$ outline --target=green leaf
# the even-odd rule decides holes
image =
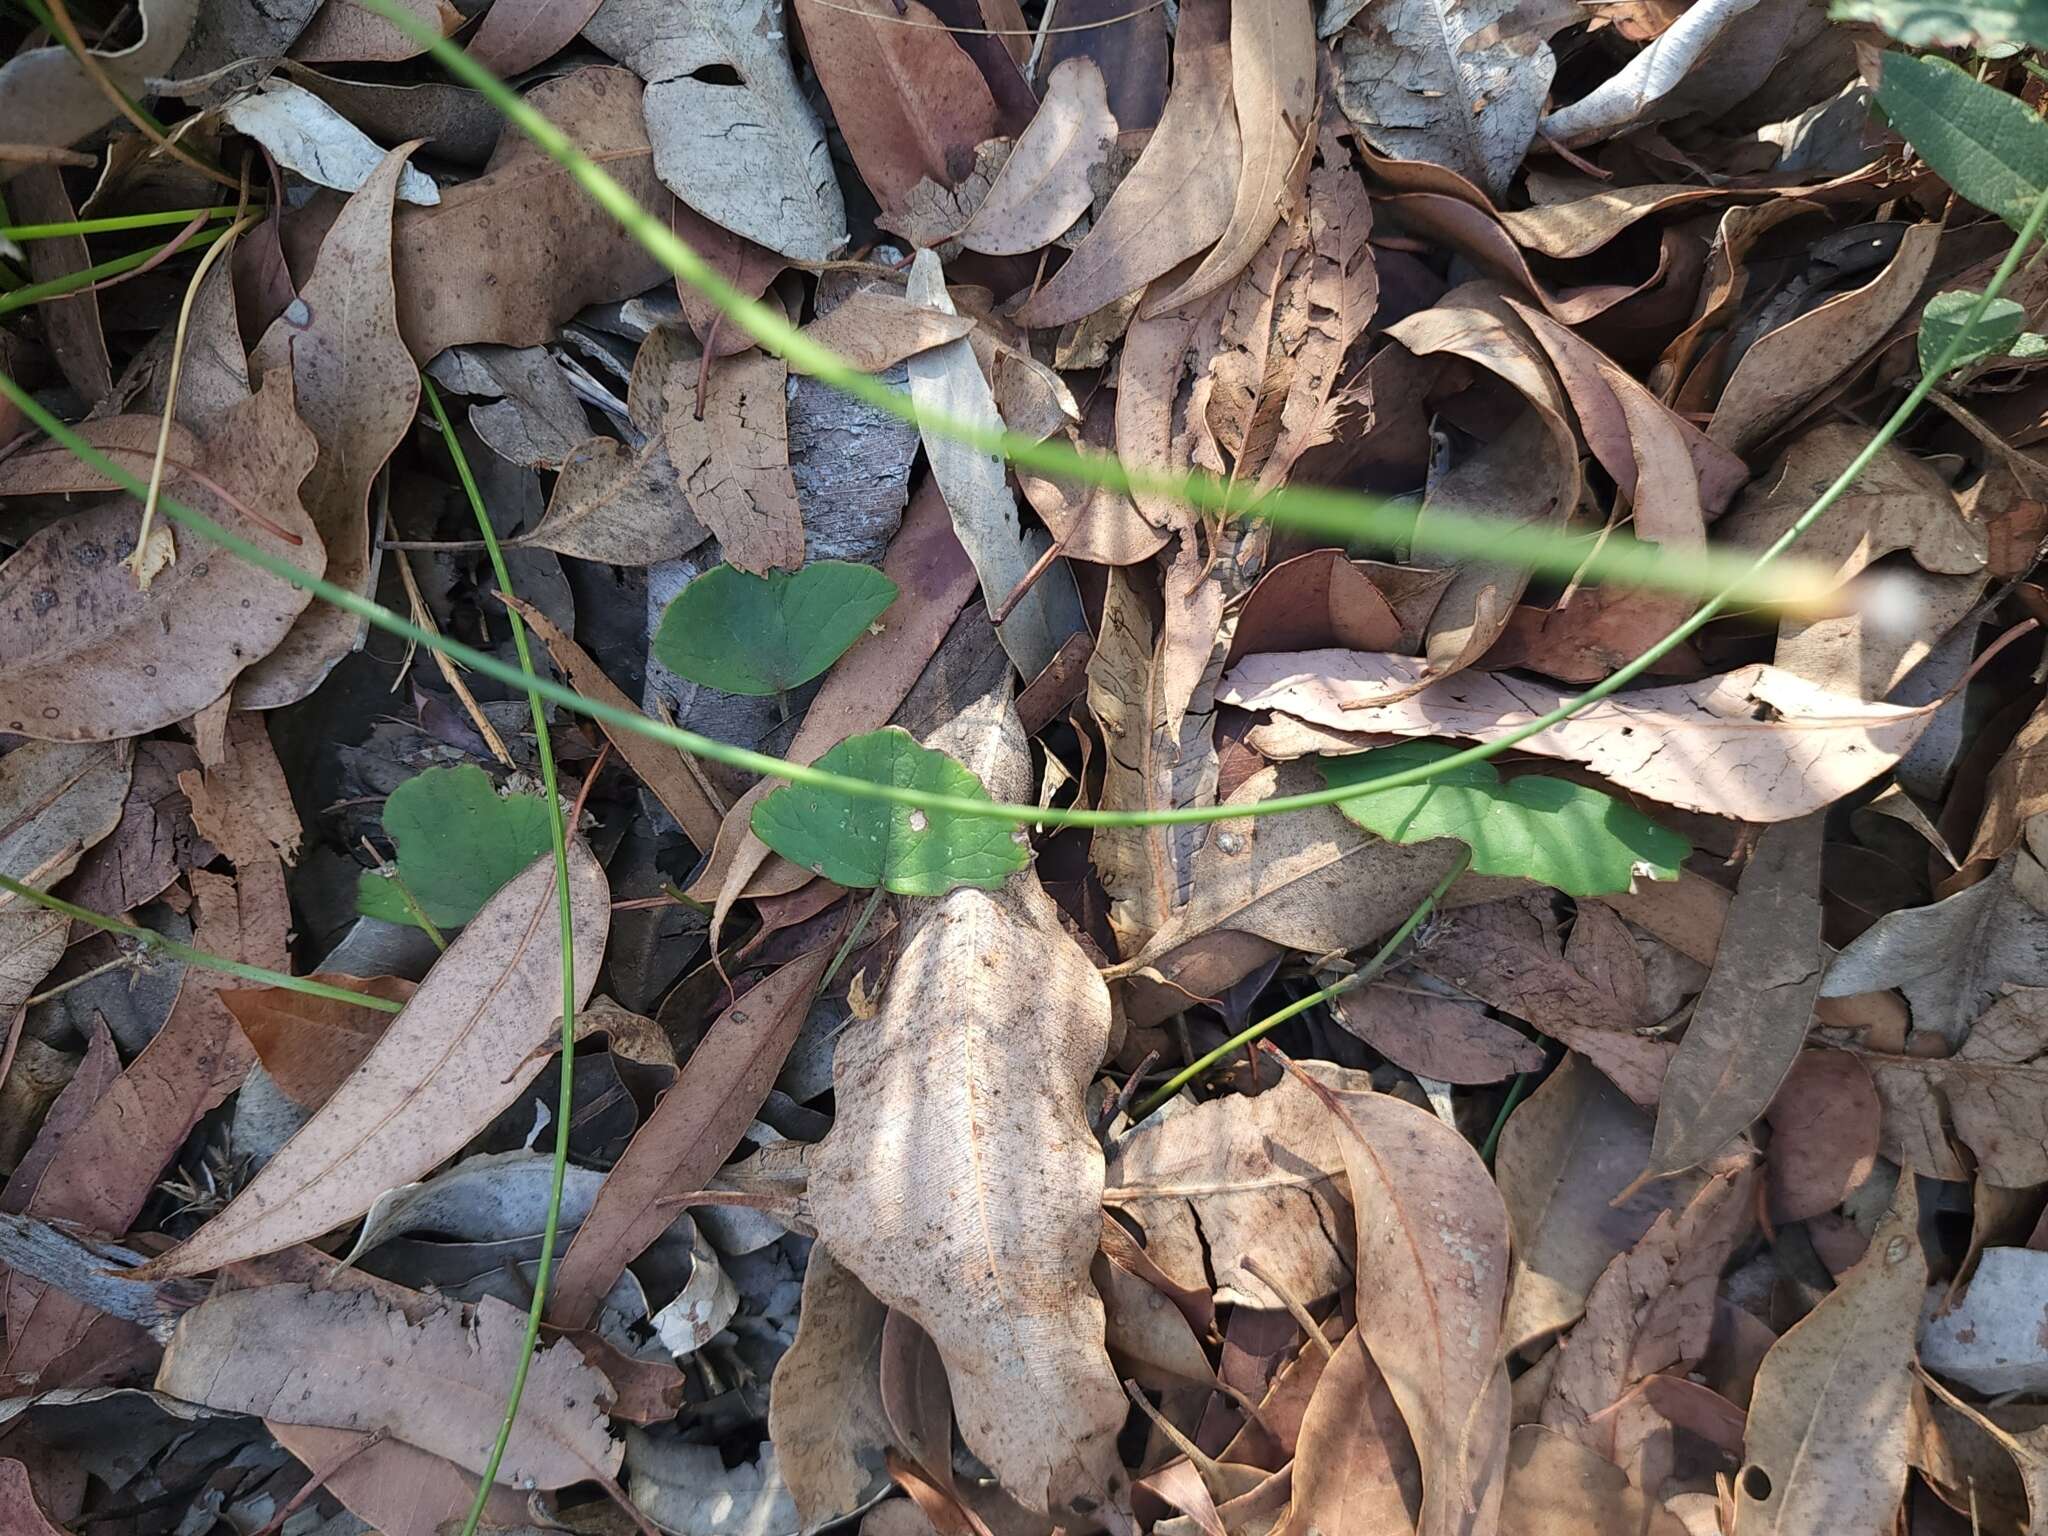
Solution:
[[[2048,340],[2024,330],[2027,313],[2019,303],[2000,297],[1991,301],[1970,337],[1948,365],[1953,371],[1990,357],[2011,357],[2024,360],[2048,354]],[[1919,357],[1923,371],[1931,369],[1950,340],[1962,330],[1981,295],[1965,291],[1947,291],[1932,297],[1924,308],[1918,337]]]
[[[2019,227],[2041,194],[2048,174],[2048,124],[2020,100],[1981,82],[1945,59],[1893,53],[1886,53],[1876,99],[1894,127],[1959,196]]]
[[[824,673],[895,600],[899,589],[890,578],[871,566],[845,561],[817,561],[793,573],[776,571],[763,578],[727,565],[716,566],[691,582],[666,608],[651,647],[656,658],[677,675],[731,693],[761,696],[778,694]]]
[[[1474,872],[1526,878],[1581,897],[1628,890],[1635,875],[1673,881],[1691,845],[1608,794],[1555,778],[1531,775],[1504,782],[1491,762],[1475,762],[1426,783],[1360,795],[1338,803],[1344,814],[1364,828],[1394,842],[1413,843],[1443,837],[1456,838],[1470,845]],[[1327,784],[1368,786],[1373,780],[1440,761],[1462,749],[1438,742],[1417,740],[1351,757],[1318,760]]]
[[[901,895],[938,896],[961,884],[993,889],[1026,864],[1030,853],[1023,830],[995,820],[965,817],[848,796],[829,789],[790,784],[762,798],[752,813],[752,831],[778,854],[840,885],[855,888],[882,887]],[[844,740],[818,760],[816,767],[837,774],[943,795],[987,800],[987,790],[975,774],[947,754],[922,747],[901,728],[890,727]]]
[[[1873,23],[1906,45],[1917,47],[1969,47],[1980,52],[2010,48],[2015,45],[2048,46],[2048,4],[2041,0],[1952,0],[1948,3],[1930,3],[1926,0],[1836,0],[1829,13],[1832,20]]]
[[[466,924],[501,887],[552,848],[550,819],[544,799],[526,794],[500,795],[484,770],[469,764],[429,769],[398,785],[385,801],[383,828],[397,846],[397,877],[436,928]],[[414,921],[395,880],[367,871],[359,879],[358,910],[369,916],[403,924]]]

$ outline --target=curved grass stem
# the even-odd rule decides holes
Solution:
[[[559,1087],[549,1196],[524,1339],[498,1432],[462,1529],[463,1536],[475,1536],[514,1427],[539,1337],[559,1232],[574,1107],[573,1080],[576,1007],[573,910],[568,867],[567,830],[562,811],[550,734],[541,693],[532,685],[537,681],[526,628],[516,608],[508,606],[509,620],[530,707],[550,825],[559,912],[562,989]],[[495,531],[467,459],[434,383],[422,372],[421,385],[479,527],[501,594],[516,596]]]

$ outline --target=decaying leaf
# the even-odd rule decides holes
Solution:
[[[672,382],[660,432],[696,520],[717,537],[728,564],[758,574],[803,565],[806,533],[790,468],[786,405],[787,365],[778,359],[756,350],[710,369],[701,397],[687,379]]]
[[[223,1410],[355,1431],[380,1431],[479,1474],[486,1464],[502,1411],[503,1386],[523,1345],[523,1322],[517,1310],[488,1297],[473,1310],[445,1302],[410,1317],[366,1288],[325,1290],[303,1285],[273,1285],[215,1296],[183,1316],[158,1371],[157,1390]],[[565,1341],[539,1352],[498,1480],[514,1487],[559,1487],[618,1470],[623,1454],[597,1404],[610,1385]],[[307,1370],[306,1355],[320,1363]]]
[[[931,1335],[945,1361],[962,1436],[1015,1496],[1041,1510],[1122,1506],[1129,1490],[1113,1444],[1127,1407],[1103,1348],[1102,1311],[1087,1274],[1097,1243],[1103,1164],[1081,1097],[1109,1036],[1109,994],[1028,870],[998,892],[958,889],[910,917],[894,975],[875,1019],[853,1025],[838,1044],[833,1071],[839,1115],[810,1160],[809,1206],[820,1241],[881,1300],[908,1313]],[[1022,776],[1021,740],[1003,748],[994,786],[1002,794]],[[1018,1051],[1028,1053],[1029,1070],[1012,1063]]]
[[[1915,1336],[1928,1274],[1917,1231],[1919,1210],[1913,1178],[1901,1177],[1892,1208],[1878,1224],[1865,1256],[1816,1307],[1774,1344],[1758,1372],[1744,1438],[1746,1465],[1735,1483],[1739,1530],[1791,1534],[1820,1528],[1876,1536],[1891,1529],[1905,1488]]]
[[[385,1189],[424,1176],[517,1098],[545,1063],[539,1048],[558,1035],[562,989],[553,859],[545,856],[503,888],[464,930],[350,1078],[215,1219],[147,1268],[154,1275],[193,1274],[301,1242],[362,1215]],[[570,876],[576,930],[575,977],[579,1007],[595,987],[609,919],[608,882],[585,844],[571,843]]]
[[[781,10],[763,0],[681,9],[645,0],[603,0],[583,30],[589,41],[624,63],[648,83],[644,104],[655,174],[684,204],[733,232],[794,260],[821,261],[830,258],[847,239],[845,211],[820,122],[798,86],[781,33]]]
[[[273,1080],[287,1097],[307,1110],[318,1109],[356,1068],[393,1017],[381,1010],[273,988],[223,989],[219,995]],[[414,983],[395,977],[358,978],[338,973],[316,973],[312,979],[393,1001],[407,1001],[415,991]]]
[[[9,137],[58,148],[70,145],[115,118],[120,110],[61,41],[15,54],[0,70],[0,115],[9,125]],[[109,53],[96,53],[95,63],[116,88],[132,95],[145,93],[147,80],[166,71],[179,56],[191,34],[200,5],[199,0],[152,0],[141,8],[144,35],[131,46]],[[21,163],[0,160],[0,180]]]
[[[1087,57],[1062,60],[1047,76],[1042,102],[972,216],[956,237],[963,248],[989,255],[1019,254],[1040,248],[1064,233],[1089,206],[1094,194],[1091,179],[1106,162],[1119,125],[1110,110],[1101,70]]]
[[[1214,0],[1191,0],[1175,38],[1174,85],[1165,110],[1143,153],[1066,264],[1017,313],[1020,324],[1054,327],[1075,321],[1135,291],[1217,240],[1229,225],[1242,156],[1242,138],[1232,105],[1231,64],[1224,6]]]
[[[406,144],[384,157],[332,226],[300,301],[311,316],[299,322],[291,311],[271,325],[252,354],[252,366],[264,372],[289,368],[298,404],[320,449],[301,493],[326,555],[326,578],[361,595],[373,588],[380,561],[371,539],[367,499],[372,481],[408,429],[419,397],[418,370],[400,337],[392,261],[392,221],[396,189],[413,147]],[[367,622],[325,603],[310,607],[283,642],[237,686],[237,705],[249,709],[272,708],[295,702],[311,692],[366,635]]]
[[[1924,733],[1933,717],[1929,709],[1847,699],[1773,667],[1756,664],[1695,684],[1625,691],[1517,744],[1519,750],[1579,762],[1613,782],[1664,803],[1754,822],[1789,821],[1825,807],[1891,767]],[[1315,651],[1246,657],[1225,676],[1218,699],[1245,709],[1270,709],[1337,731],[1421,737],[1453,736],[1488,740],[1551,710],[1566,696],[1557,689],[1504,674],[1467,673],[1431,684],[1424,662],[1407,656],[1336,651]],[[1775,717],[1757,719],[1758,706],[1769,706]]]
[[[179,560],[159,572],[145,593],[122,562],[138,537],[140,504],[126,497],[49,525],[0,565],[0,728],[51,740],[105,740],[141,734],[189,717],[221,698],[242,673],[278,647],[310,601],[310,594],[186,535]],[[234,499],[210,489],[185,490],[193,505],[235,533],[312,575],[322,575],[326,558],[320,536],[300,505],[299,487],[316,460],[316,443],[293,409],[291,376],[280,370],[210,438],[204,462],[209,479]]]

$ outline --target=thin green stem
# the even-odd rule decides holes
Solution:
[[[820,991],[830,985],[864,933],[884,894],[884,887],[877,885],[863,905],[855,922],[838,949],[818,985]]]
[[[1587,542],[1542,528],[1432,508],[1428,519],[1418,524],[1415,506],[1328,488],[1289,486],[1258,495],[1245,483],[1205,474],[1128,467],[1110,454],[1077,450],[1059,439],[1045,441],[926,409],[802,332],[777,311],[745,296],[547,119],[473,58],[389,0],[363,0],[426,49],[455,77],[476,89],[575,179],[638,243],[761,345],[793,367],[908,423],[1052,477],[1174,499],[1211,512],[1252,515],[1337,539],[1517,566],[1566,578],[1604,580],[1702,594],[1730,587],[1742,602],[1815,602],[1836,586],[1832,572],[1767,573],[1738,552],[1704,550],[1679,559],[1668,548],[1627,538],[1611,538],[1588,558]]]
[[[292,976],[203,951],[147,929],[122,922],[60,898],[5,875],[0,875],[0,891],[112,934],[128,938],[145,948],[157,950],[195,967],[307,995],[354,1004],[393,1014],[401,1011],[404,1004],[301,977]]]
[[[156,258],[166,247],[157,246],[104,261],[57,278],[22,286],[0,296],[0,315],[36,304],[65,297],[102,280],[129,272]],[[211,230],[198,233],[180,247],[178,255],[201,250],[219,240],[224,231]]]
[[[238,211],[233,207],[225,205],[211,208],[174,210],[86,219],[76,219],[66,222],[0,226],[0,238],[21,241],[115,233],[164,226],[181,226],[201,217],[214,221],[232,219]]]
[[[573,907],[568,865],[567,830],[562,812],[550,733],[524,622],[515,608],[508,608],[509,620],[530,707],[550,824],[559,909],[562,994],[559,1088],[550,1192],[525,1335],[499,1430],[462,1529],[463,1536],[474,1536],[511,1437],[540,1335],[559,1230],[574,1109],[573,1084],[576,1001]],[[422,373],[421,385],[480,529],[501,594],[516,596],[499,542],[469,464],[434,383]]]
[[[1480,1149],[1482,1159],[1490,1169],[1493,1165],[1499,1143],[1510,1115],[1526,1096],[1542,1073],[1538,1072],[1524,1072],[1516,1076]]]
[[[1365,964],[1347,976],[1289,1004],[1254,1023],[1182,1069],[1138,1106],[1132,1117],[1133,1124],[1148,1118],[1189,1084],[1211,1068],[1269,1033],[1273,1028],[1317,1006],[1369,982],[1382,973],[1402,944],[1412,935],[1470,863],[1469,850],[1455,862],[1435,886]]]

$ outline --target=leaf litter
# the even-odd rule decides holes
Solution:
[[[2023,1530],[2042,1502],[2048,1363],[2038,1340],[2048,1143],[2048,803],[2041,781],[2042,285],[2024,263],[1942,387],[1799,542],[1829,595],[1799,612],[1730,611],[1620,691],[1486,763],[1393,791],[1372,784],[1500,737],[1641,658],[1694,598],[1199,516],[1153,487],[1086,487],[884,419],[761,350],[374,8],[149,0],[125,18],[50,5],[48,32],[0,21],[0,365],[111,459],[297,567],[503,656],[514,612],[578,693],[788,758],[925,792],[1103,810],[1217,809],[1208,826],[1015,827],[761,779],[556,711],[579,1036],[548,1323],[481,1529],[932,1532],[1411,1533]],[[2024,6],[1941,21],[1878,2],[1832,24],[1818,0],[1640,5],[873,0],[667,8],[631,0],[407,7],[497,69],[730,282],[928,408],[1241,486],[1336,485],[1553,531],[1587,556],[1625,530],[1678,564],[1785,536],[1959,328],[2048,179],[2029,66],[2048,26]],[[255,971],[230,977],[6,894],[0,903],[0,1524],[28,1531],[460,1531],[501,1422],[553,1186],[563,915],[527,705],[156,519],[154,579],[134,579],[142,502],[5,409],[0,407],[0,874]],[[502,592],[416,370],[440,389],[510,567]],[[260,217],[192,291],[199,249],[243,210]],[[1270,818],[1253,809],[1330,782],[1346,801]]]

